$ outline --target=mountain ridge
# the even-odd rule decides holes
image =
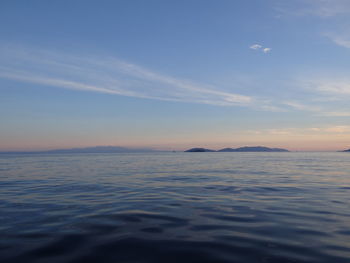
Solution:
[[[243,146],[245,147],[233,148],[225,148],[217,151],[220,152],[289,152],[289,150],[280,148],[272,148],[261,146],[254,146],[248,147],[250,146]]]

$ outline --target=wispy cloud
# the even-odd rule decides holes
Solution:
[[[349,111],[345,110],[329,110],[330,107],[323,107],[309,103],[307,104],[295,101],[283,101],[282,104],[287,106],[295,110],[303,112],[309,112],[313,114],[314,116],[323,117],[350,117],[350,109]]]
[[[195,103],[223,106],[239,106],[248,107],[252,109],[273,112],[302,111],[323,116],[330,116],[338,111],[338,116],[347,117],[339,112],[348,112],[347,107],[335,107],[329,110],[318,105],[326,102],[315,101],[305,98],[293,99],[292,97],[287,101],[280,99],[278,94],[271,97],[266,97],[256,92],[255,97],[228,91],[223,91],[217,86],[186,80],[159,73],[138,65],[126,62],[110,56],[80,56],[59,52],[45,51],[33,49],[9,48],[0,47],[0,78],[13,80],[29,84],[38,84],[44,87],[55,87],[90,92],[94,92],[147,99],[178,102]],[[350,82],[336,84],[328,82],[315,81],[306,83],[320,96],[336,98],[342,94],[350,94]],[[258,82],[253,85],[265,85]],[[312,96],[312,100],[318,98],[318,96]]]
[[[183,102],[198,103],[225,106],[231,106],[235,105],[246,106],[250,105],[254,100],[252,97],[235,93],[223,91],[214,86],[206,84],[200,84],[158,73],[137,65],[120,60],[116,58],[91,56],[75,56],[59,52],[52,52],[35,50],[21,49],[16,50],[3,48],[0,51],[1,60],[0,65],[1,70],[0,77],[25,82],[70,89],[120,95],[141,98]]]
[[[350,134],[350,125],[340,125],[336,126],[330,127],[324,129],[323,128],[324,132],[331,133],[343,133]]]
[[[282,103],[294,109],[301,111],[318,112],[320,112],[322,109],[319,107],[311,105],[307,105],[296,101],[286,101]]]
[[[323,17],[329,17],[344,14],[349,14],[350,12],[350,1],[346,0],[306,0],[305,2],[307,6],[304,9],[304,13],[308,14],[307,13]]]
[[[350,5],[350,0],[291,0],[289,1],[275,1],[275,8],[279,14],[277,17],[288,16],[292,16],[313,17],[319,20],[327,20],[327,24],[322,24],[325,28],[323,32],[319,32],[321,36],[329,38],[332,42],[341,47],[350,48],[350,32],[347,28],[349,27]]]
[[[345,15],[350,14],[350,1],[346,0],[293,0],[289,1],[280,1],[276,3],[276,9],[280,12],[278,13],[293,15],[301,16],[310,15],[325,18],[333,17],[339,15]]]
[[[284,104],[297,110],[313,112],[315,116],[330,117],[350,117],[350,108],[348,102],[350,98],[350,79],[338,76],[322,76],[320,72],[317,76],[308,76],[298,82],[298,86],[303,88],[310,99],[301,102],[292,100],[283,102]]]
[[[334,96],[340,96],[344,97],[345,96],[350,95],[350,78],[349,80],[345,79],[316,79],[318,80],[313,80],[309,81],[307,85],[312,89],[321,93],[328,94]]]
[[[269,53],[271,50],[271,48],[264,48],[263,51],[265,53]]]
[[[247,131],[249,133],[264,135],[287,136],[314,135],[322,134],[326,135],[335,134],[333,135],[340,134],[350,134],[350,125],[329,125],[327,126],[314,127],[292,128],[284,128],[266,129]]]
[[[341,34],[336,34],[333,33],[329,34],[324,34],[324,36],[328,37],[332,42],[339,46],[347,48],[350,48],[350,34],[345,33]]]
[[[350,117],[350,111],[329,111],[331,112],[326,112],[323,114],[324,116],[333,117]]]
[[[252,49],[257,50],[262,48],[262,46],[258,44],[254,44],[249,47]]]

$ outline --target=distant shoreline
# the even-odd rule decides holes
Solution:
[[[162,152],[153,149],[145,148],[130,148],[114,146],[98,146],[94,147],[77,148],[61,149],[57,149],[41,151],[4,151],[0,152],[0,154],[72,154],[93,153],[141,153]]]
[[[195,152],[216,152],[214,153],[223,152],[258,152],[264,153],[269,152],[350,152],[350,149],[346,150],[336,151],[290,151],[286,149],[280,148],[271,148],[263,146],[247,146],[236,148],[226,148],[215,150],[204,148],[192,148],[184,151],[168,150],[157,150],[149,148],[130,148],[114,146],[98,146],[94,147],[76,148],[65,149],[61,149],[30,151],[0,151],[0,154],[94,154],[101,153],[99,154],[118,153],[160,153],[165,152],[169,153],[184,152],[194,153]]]
[[[192,148],[184,152],[289,152],[289,150],[280,148],[271,148],[263,146],[243,146],[245,147],[233,148],[224,148],[219,150],[215,150],[203,148]]]

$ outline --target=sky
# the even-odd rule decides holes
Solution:
[[[336,151],[350,148],[350,0],[344,0],[176,0],[121,0],[117,1],[59,0],[1,0],[0,5],[0,150],[37,150],[105,145],[133,147],[147,147],[166,150],[182,150],[193,147],[221,148],[260,145],[285,148],[295,151]]]

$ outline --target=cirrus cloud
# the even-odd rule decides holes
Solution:
[[[44,51],[36,49],[6,48],[2,47],[0,50],[0,78],[10,79],[22,82],[40,84],[40,85],[70,89],[119,95],[132,97],[170,101],[216,105],[221,106],[247,106],[253,104],[254,98],[246,95],[221,90],[215,86],[207,84],[201,84],[188,80],[177,78],[156,72],[132,63],[126,62],[114,57],[105,57],[89,55],[72,55],[61,52]]]

